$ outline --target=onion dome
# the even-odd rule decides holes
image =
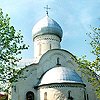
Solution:
[[[48,34],[50,34],[53,35],[51,34],[56,35],[57,35],[61,40],[63,32],[61,28],[57,22],[52,19],[47,15],[45,17],[38,22],[37,23],[33,28],[32,31],[33,35],[33,39],[38,36]]]
[[[42,77],[40,81],[40,84],[38,85],[42,85],[56,83],[82,83],[83,85],[83,82],[80,76],[73,70],[69,69],[65,67],[57,67],[53,68],[46,72]]]

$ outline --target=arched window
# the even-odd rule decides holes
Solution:
[[[45,92],[44,95],[44,100],[47,100],[47,92]]]
[[[51,42],[50,44],[50,50],[51,48]]]
[[[68,91],[68,100],[73,100],[73,97],[71,95],[71,91]]]
[[[86,100],[86,92],[84,90],[84,100]]]
[[[89,97],[87,93],[87,100],[89,100]]]
[[[39,55],[41,55],[41,44],[39,44]]]
[[[28,91],[26,94],[26,100],[34,100],[34,93],[32,91]]]

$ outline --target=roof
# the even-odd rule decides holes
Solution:
[[[69,69],[65,67],[59,66],[61,67],[56,67],[49,70],[43,75],[40,81],[39,85],[49,84],[54,83],[82,83],[83,85],[83,82],[80,76],[73,70]]]
[[[48,16],[46,14],[46,16],[36,23],[37,24],[33,27],[32,31],[33,35],[33,39],[38,36],[48,34],[50,34],[53,35],[51,34],[56,35],[61,38],[62,38],[63,31],[62,30],[59,24]]]

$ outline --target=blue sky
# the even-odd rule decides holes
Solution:
[[[49,16],[59,23],[63,30],[63,38],[61,44],[61,46],[62,48],[67,50],[74,54],[76,56],[80,57],[83,55],[87,55],[87,59],[92,60],[93,60],[93,57],[90,52],[91,50],[89,43],[89,41],[87,41],[85,43],[86,38],[87,40],[90,38],[84,34],[90,31],[90,25],[95,26],[97,26],[96,27],[100,25],[100,19],[99,21],[100,15],[100,0],[0,0],[0,8],[2,8],[4,13],[8,13],[11,19],[11,25],[13,25],[14,26],[16,30],[21,30],[23,34],[25,43],[30,45],[30,48],[22,53],[22,57],[25,59],[29,59],[33,58],[33,50],[34,52],[32,37],[32,29],[36,22],[45,16],[45,12],[44,8],[47,4],[51,8],[49,11]]]

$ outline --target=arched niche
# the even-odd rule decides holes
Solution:
[[[34,93],[32,91],[28,91],[26,94],[26,100],[34,100]]]

